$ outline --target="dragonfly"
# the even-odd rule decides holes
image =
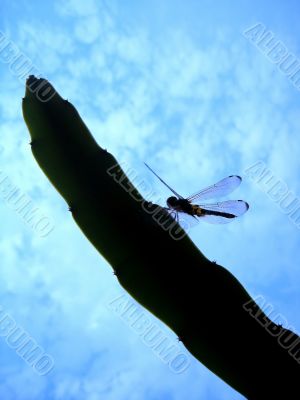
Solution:
[[[148,164],[144,163],[149,170],[176,196],[169,197],[166,201],[167,207],[163,207],[173,215],[175,214],[176,221],[179,221],[179,215],[187,215],[198,220],[200,219],[206,222],[214,224],[222,224],[227,223],[244,214],[249,208],[249,204],[242,200],[229,200],[211,204],[202,204],[202,201],[228,195],[233,191],[241,184],[242,178],[237,175],[231,175],[210,186],[209,186],[186,198],[185,198],[179,194],[171,187],[157,174],[153,170]]]

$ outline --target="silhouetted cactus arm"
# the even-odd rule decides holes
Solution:
[[[296,386],[295,377],[299,375],[299,364],[278,344],[276,339],[242,306],[247,303],[256,305],[240,283],[224,268],[211,262],[201,253],[187,236],[176,242],[142,207],[143,199],[125,176],[112,155],[99,147],[73,106],[56,93],[48,102],[41,102],[32,88],[45,81],[30,77],[27,83],[26,95],[23,101],[23,115],[31,135],[33,155],[44,172],[68,204],[75,220],[82,231],[114,269],[121,285],[140,303],[170,327],[180,338],[188,350],[200,361],[235,389],[250,399],[270,398],[274,395],[291,393]],[[269,325],[278,328],[261,313]]]

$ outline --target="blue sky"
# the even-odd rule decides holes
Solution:
[[[190,236],[204,254],[230,270],[253,296],[261,295],[291,325],[300,332],[299,301],[300,273],[299,227],[266,192],[266,188],[244,171],[259,161],[298,198],[300,194],[299,174],[300,160],[299,131],[300,92],[291,81],[243,32],[260,23],[287,47],[289,53],[300,59],[299,26],[299,6],[297,1],[184,1],[175,0],[131,1],[55,0],[50,2],[2,0],[0,4],[0,29],[32,63],[42,76],[50,80],[61,94],[75,105],[100,145],[136,170],[163,200],[170,194],[142,165],[145,160],[180,193],[186,196],[231,174],[244,176],[243,185],[230,197],[248,200],[251,209],[244,216],[231,224],[218,226],[202,223],[191,230]],[[235,400],[243,398],[188,354],[190,365],[182,374],[175,374],[141,339],[131,326],[107,305],[124,293],[108,265],[83,236],[73,221],[65,203],[40,170],[30,151],[28,131],[22,119],[21,100],[24,94],[24,79],[19,79],[0,53],[1,88],[0,105],[1,151],[1,174],[32,200],[32,204],[53,222],[54,229],[45,237],[39,236],[5,200],[1,186],[0,215],[2,222],[0,236],[1,278],[0,307],[54,359],[54,368],[46,375],[40,376],[7,343],[4,336],[0,337],[0,397],[6,400],[74,399],[189,400]],[[146,314],[175,345],[177,336],[153,316]]]

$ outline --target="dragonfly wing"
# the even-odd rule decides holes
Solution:
[[[197,217],[190,215],[186,213],[179,212],[178,215],[178,223],[187,231],[196,226],[199,224],[199,220]]]
[[[204,200],[223,196],[227,195],[236,189],[240,184],[242,180],[241,176],[233,175],[223,179],[215,184],[208,187],[194,194],[187,198],[188,201],[193,202],[196,200]]]
[[[225,224],[230,222],[234,219],[225,218],[220,216],[212,215],[203,215],[202,217],[201,215],[201,220],[203,220],[205,222],[212,224]]]
[[[165,208],[169,213],[173,219],[174,219],[178,222],[181,227],[187,231],[191,228],[198,225],[199,223],[199,218],[195,216],[187,214],[187,213],[175,211],[175,210],[167,208]]]
[[[242,200],[230,200],[222,202],[213,204],[207,204],[199,205],[203,213],[200,217],[206,222],[217,224],[230,222],[237,217],[243,215],[249,208],[248,203]]]
[[[161,178],[156,174],[148,164],[144,163],[147,168],[162,182],[165,186],[169,188],[169,190],[171,190],[173,194],[179,198],[182,199],[184,198],[180,195],[174,190]]]
[[[201,209],[210,211],[214,211],[232,214],[232,215],[237,216],[239,216],[245,213],[249,208],[249,204],[246,202],[242,200],[228,200],[226,201],[220,202],[213,204],[205,204],[199,205]]]

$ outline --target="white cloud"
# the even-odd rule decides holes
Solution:
[[[98,13],[99,8],[96,0],[86,0],[83,2],[79,0],[66,0],[68,1],[57,0],[55,3],[55,9],[58,14],[64,16],[79,16],[77,17],[93,15]]]
[[[100,32],[100,26],[101,22],[99,20],[97,16],[88,16],[90,17],[85,17],[80,19],[80,20],[76,25],[75,30],[75,34],[76,36],[81,42],[86,43],[91,43],[95,41],[99,36]]]

